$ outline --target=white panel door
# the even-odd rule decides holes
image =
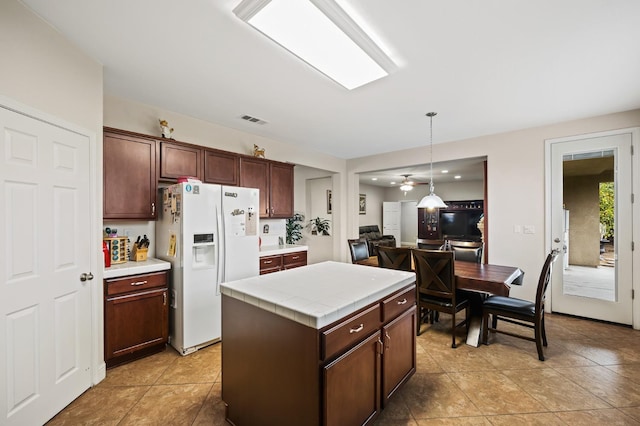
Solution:
[[[0,245],[0,340],[0,424],[28,425],[43,424],[91,385],[90,359],[92,343],[91,322],[91,280],[80,281],[80,275],[90,273],[90,146],[87,137],[0,107],[0,190],[1,194],[0,223],[4,237]]]
[[[382,231],[383,235],[394,235],[396,242],[396,246],[399,247],[401,243],[401,202],[383,202],[383,227]]]

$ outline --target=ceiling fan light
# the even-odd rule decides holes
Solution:
[[[400,186],[400,190],[405,192],[409,191],[413,189],[413,186],[408,184],[402,184],[404,185]]]

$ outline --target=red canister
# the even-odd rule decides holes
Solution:
[[[111,259],[108,245],[106,241],[103,241],[103,248],[104,266],[106,267],[110,267],[111,265]]]

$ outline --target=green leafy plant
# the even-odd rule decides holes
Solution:
[[[614,234],[615,210],[615,188],[613,182],[607,182],[605,183],[600,183],[599,193],[600,203],[600,223],[605,226],[602,235],[603,238],[611,239]]]
[[[298,241],[302,239],[302,230],[303,228],[302,223],[305,219],[304,215],[299,213],[295,213],[291,218],[286,218],[286,240],[287,244],[294,244]]]
[[[318,217],[310,220],[308,224],[307,223],[307,228],[310,229],[313,235],[324,235],[328,237],[330,228],[330,221],[327,219],[325,219]]]

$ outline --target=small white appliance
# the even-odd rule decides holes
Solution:
[[[221,339],[221,306],[220,283],[259,275],[259,218],[258,213],[259,189],[204,184],[192,181],[180,183],[162,189],[161,207],[156,225],[156,257],[171,262],[170,305],[169,309],[170,343],[180,354],[186,355]]]

